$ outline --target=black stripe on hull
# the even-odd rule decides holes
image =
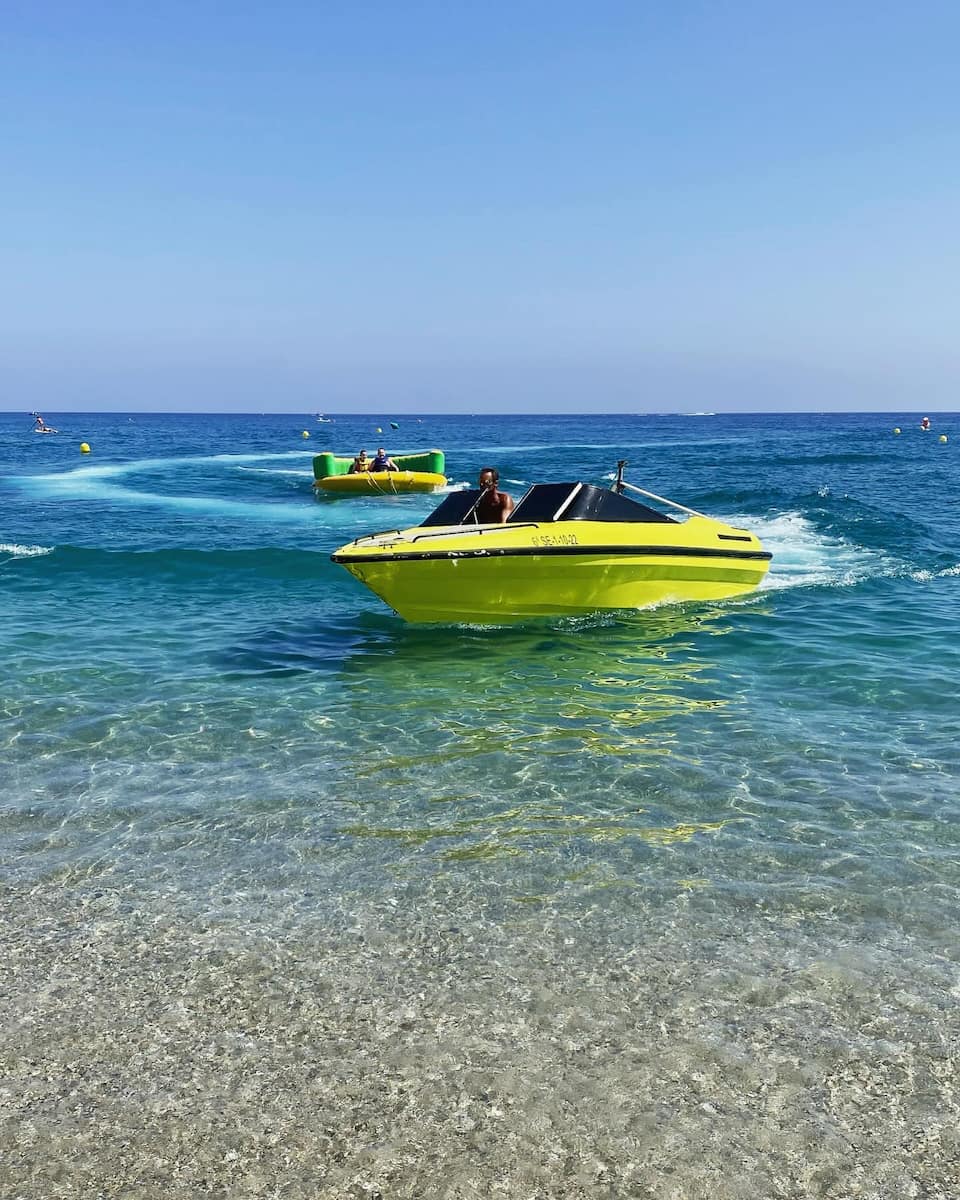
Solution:
[[[500,557],[593,557],[604,556],[635,557],[719,558],[733,560],[770,561],[772,553],[760,550],[739,550],[724,548],[699,548],[668,546],[558,546],[554,547],[510,547],[468,550],[436,550],[391,554],[375,553],[345,554],[335,553],[330,556],[332,561],[345,566],[360,563],[408,562]]]

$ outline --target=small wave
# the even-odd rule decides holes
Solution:
[[[208,455],[159,456],[114,463],[88,464],[66,471],[41,474],[22,477],[26,482],[40,482],[52,487],[65,488],[90,481],[120,478],[126,475],[179,466],[193,466],[210,463],[239,466],[246,463],[287,460],[315,456],[313,451],[289,450],[282,452],[241,453],[224,453]]]
[[[823,534],[813,523],[798,512],[789,511],[766,519],[740,516],[729,518],[730,523],[748,528],[758,536],[766,549],[773,554],[771,567],[762,585],[766,590],[814,586],[850,586],[868,578],[901,573],[904,565],[884,553],[865,548],[839,537]]]
[[[238,469],[247,473],[275,476],[284,476],[300,478],[313,479],[313,471],[301,470],[249,467],[240,465]]]
[[[752,439],[746,436],[727,435],[696,438],[692,440],[688,435],[675,439],[630,441],[623,439],[613,442],[544,442],[524,444],[465,446],[458,453],[476,455],[488,458],[498,455],[518,453],[549,453],[560,450],[584,450],[589,451],[608,450],[619,454],[642,450],[660,450],[678,447],[688,449],[694,447],[717,446],[727,447],[735,443],[751,443]]]
[[[0,543],[0,554],[5,555],[7,559],[28,558],[46,555],[53,552],[54,547],[35,545],[23,545],[15,543]]]
[[[211,462],[231,464],[272,460],[276,461],[294,458],[315,457],[318,451],[312,450],[289,450],[281,452],[243,453],[225,453],[203,456],[186,457],[178,461],[190,463],[197,462]]]
[[[774,466],[794,467],[800,465],[823,466],[882,463],[886,463],[890,457],[884,452],[848,451],[833,451],[817,454],[777,454],[769,456],[766,461],[767,467]]]
[[[28,477],[26,482],[33,491],[41,495],[64,496],[87,500],[107,500],[130,506],[149,506],[170,510],[259,522],[305,523],[317,520],[313,506],[276,503],[265,504],[212,496],[192,495],[180,495],[133,489],[110,481],[110,474],[88,475],[82,478],[72,472],[62,475]]]
[[[57,547],[57,563],[47,569],[56,570],[61,580],[73,574],[101,579],[158,578],[184,580],[201,577],[213,580],[230,580],[235,582],[245,575],[263,579],[312,582],[325,578],[339,579],[342,570],[329,561],[329,546],[312,550],[265,546],[258,548],[207,550],[171,547],[153,550],[109,549],[62,544]]]

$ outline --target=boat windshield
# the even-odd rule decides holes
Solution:
[[[671,517],[608,489],[584,483],[570,482],[533,485],[522,496],[509,516],[507,523],[550,523],[558,520],[569,521],[585,520],[607,522],[656,523],[676,523]],[[421,527],[453,526],[476,523],[475,509],[482,493],[477,488],[450,493],[422,523]]]
[[[442,526],[454,526],[470,522],[476,524],[476,518],[473,512],[479,500],[481,493],[479,489],[467,489],[448,494],[437,508],[421,523],[421,527]]]
[[[658,523],[676,523],[672,518],[649,507],[610,490],[583,483],[534,484],[522,497],[508,518],[508,523],[521,522],[543,522],[584,520],[604,522]]]

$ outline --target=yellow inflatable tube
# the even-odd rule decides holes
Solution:
[[[399,470],[393,471],[350,473],[350,467],[354,458],[326,452],[314,457],[315,488],[328,492],[345,495],[386,495],[416,492],[434,492],[447,484],[445,473],[445,456],[441,450],[416,451],[391,455]]]
[[[317,480],[314,486],[327,492],[346,495],[386,495],[419,492],[432,492],[444,486],[447,481],[444,475],[435,473],[401,470],[397,471],[369,472],[327,476]]]

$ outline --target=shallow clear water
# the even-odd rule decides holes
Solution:
[[[0,591],[4,652],[0,665],[0,830],[10,1127],[8,1179],[21,1194],[108,1194],[644,1196],[948,1195],[957,1171],[957,922],[960,891],[960,708],[956,700],[960,527],[955,486],[960,419],[940,414],[925,435],[915,415],[508,418],[402,418],[388,450],[445,449],[452,486],[492,462],[515,495],[530,481],[575,478],[602,483],[625,456],[634,482],[755,530],[775,556],[765,587],[741,601],[512,628],[408,627],[328,558],[357,533],[415,523],[436,503],[431,497],[314,499],[310,455],[382,444],[375,418],[44,414],[62,434],[36,438],[27,417],[0,416]]]

